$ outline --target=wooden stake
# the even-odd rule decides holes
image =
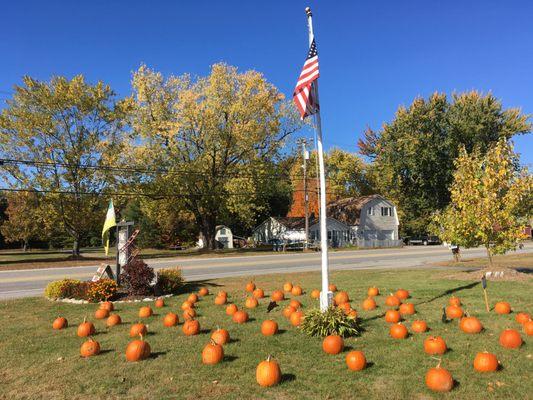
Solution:
[[[488,299],[487,290],[486,291],[487,284],[485,275],[483,275],[482,280],[482,286],[484,294],[485,303],[487,312],[491,312],[490,311]]]

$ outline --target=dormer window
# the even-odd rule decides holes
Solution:
[[[373,216],[374,215],[375,215],[374,211],[374,207],[369,207],[367,210],[367,215]]]
[[[381,216],[393,216],[393,207],[381,207]]]

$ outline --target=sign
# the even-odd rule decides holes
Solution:
[[[115,279],[113,272],[110,266],[105,264],[101,264],[98,268],[96,272],[93,276],[91,280],[92,282],[96,282],[102,278],[104,274],[107,274],[110,279]]]

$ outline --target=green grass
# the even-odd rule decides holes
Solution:
[[[80,359],[79,350],[82,340],[76,336],[76,326],[85,315],[92,316],[97,305],[74,305],[50,302],[41,298],[4,301],[0,304],[0,317],[3,322],[0,334],[0,398],[65,399],[91,398],[96,399],[128,398],[135,399],[246,399],[250,398],[287,399],[430,399],[435,398],[458,399],[531,399],[532,364],[530,340],[522,333],[525,344],[518,350],[502,349],[498,343],[499,332],[505,328],[519,328],[513,314],[502,316],[486,313],[480,285],[472,287],[471,282],[441,279],[451,271],[417,271],[394,272],[346,271],[332,273],[332,281],[349,293],[354,307],[358,309],[370,285],[377,285],[383,294],[377,298],[379,308],[371,312],[358,311],[365,331],[360,337],[347,339],[345,343],[348,349],[336,357],[321,352],[321,339],[304,336],[281,316],[281,307],[266,315],[267,298],[263,300],[257,309],[250,311],[251,322],[236,326],[225,313],[225,307],[214,306],[212,294],[198,303],[199,320],[203,331],[196,337],[185,337],[180,328],[163,328],[161,321],[165,312],[178,310],[187,293],[168,300],[165,308],[155,310],[156,315],[148,319],[150,334],[146,337],[156,357],[137,363],[126,363],[124,355],[130,323],[137,321],[138,304],[117,304],[117,310],[125,324],[107,330],[103,321],[95,321],[103,354],[89,359]],[[400,287],[410,290],[418,314],[407,319],[408,328],[413,319],[425,319],[431,329],[429,333],[411,335],[406,341],[388,338],[388,326],[383,319],[385,294]],[[452,350],[442,356],[442,365],[449,370],[458,383],[450,393],[442,395],[432,393],[424,386],[424,374],[438,362],[423,352],[423,339],[430,335],[442,335]],[[467,335],[460,332],[456,323],[442,324],[441,309],[452,293],[462,299],[468,312],[479,317],[486,328],[480,335]],[[508,300],[516,311],[531,311],[531,280],[524,282],[489,282],[489,295],[492,302]],[[307,309],[317,304],[308,295],[313,288],[319,287],[320,274],[303,274],[260,276],[254,280],[269,293],[288,280],[302,285],[307,292],[299,298]],[[209,332],[218,325],[228,329],[233,341],[225,346],[226,360],[215,366],[202,366],[200,354],[209,337]],[[279,386],[263,389],[255,383],[255,366],[270,353],[280,362],[284,378]],[[209,281],[211,293],[226,289],[231,300],[241,307],[245,297],[243,289],[248,277]],[[475,353],[486,350],[495,353],[504,368],[496,373],[480,374],[473,371],[472,364]],[[371,364],[365,371],[351,372],[345,367],[344,357],[349,349],[363,350]],[[263,337],[260,333],[260,322],[268,317],[277,320],[283,332],[273,337]],[[70,326],[65,331],[53,331],[50,324],[57,315],[67,316]],[[189,289],[197,289],[192,283]]]

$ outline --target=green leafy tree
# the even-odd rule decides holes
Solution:
[[[493,254],[502,254],[516,247],[523,234],[523,225],[524,206],[531,198],[533,191],[533,177],[525,170],[517,172],[517,156],[513,151],[512,146],[505,139],[501,139],[484,153],[476,148],[470,155],[463,148],[455,163],[457,169],[453,175],[454,179],[451,188],[451,203],[442,213],[438,213],[435,217],[434,231],[445,241],[469,248],[470,247],[485,246],[490,266],[493,266]],[[531,209],[526,211],[531,216]]]
[[[14,192],[7,195],[7,207],[5,211],[7,218],[1,225],[0,230],[7,243],[22,242],[24,251],[27,250],[30,240],[40,237],[42,240],[44,235],[44,227],[42,221],[42,215],[40,208],[39,200],[37,194],[29,192]]]

